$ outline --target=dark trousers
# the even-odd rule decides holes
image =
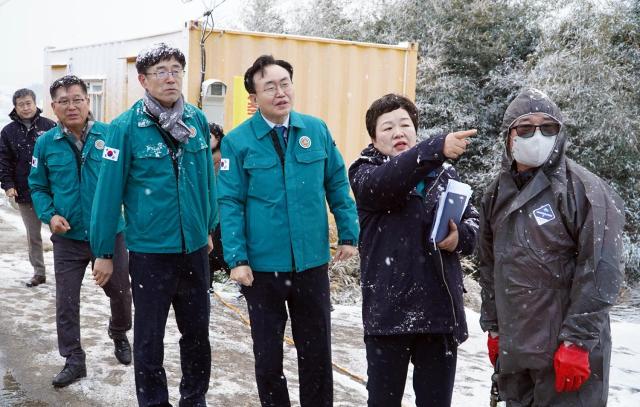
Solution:
[[[182,376],[180,387],[180,406],[206,406],[205,396],[208,389],[211,369],[211,351],[208,332],[210,310],[208,257],[206,246],[190,254],[154,254],[130,252],[130,266],[135,310],[134,333],[134,357],[135,379],[139,406],[169,406],[166,375],[163,367],[165,327],[170,307],[173,306],[178,329],[181,335],[179,342]]]
[[[416,399],[416,406],[422,407],[427,406],[439,407],[450,406],[455,375],[457,355],[457,346],[452,336],[444,334],[409,334],[405,335],[365,335],[365,340],[368,369],[368,380],[367,387],[369,396],[368,407],[400,407],[404,391],[409,361],[414,364],[413,383]]]
[[[89,242],[69,239],[59,235],[53,234],[51,240],[53,244],[54,266],[56,281],[56,321],[59,352],[72,365],[85,365],[85,354],[81,346],[80,335],[80,294],[82,282],[88,264],[93,264],[95,258],[91,252]],[[109,336],[113,338],[125,338],[127,330],[131,329],[131,288],[129,280],[127,254],[122,233],[116,236],[113,261],[114,261],[113,274],[103,289],[110,300],[111,316],[109,324]]]
[[[300,390],[300,406],[333,406],[333,386],[331,356],[330,300],[328,272],[327,264],[319,267],[296,273],[254,272],[254,280],[251,287],[242,286],[242,291],[248,304],[255,361],[255,368],[258,391],[262,406],[277,407],[290,406],[290,402],[286,379],[283,372],[283,340],[287,317],[287,306],[290,314],[293,338],[297,349]]]

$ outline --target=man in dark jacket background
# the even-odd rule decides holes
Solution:
[[[489,332],[488,347],[491,364],[498,363],[500,396],[510,406],[566,406],[599,407],[607,403],[611,341],[609,310],[616,300],[623,274],[622,255],[623,203],[617,194],[601,179],[565,156],[566,135],[562,130],[562,115],[558,107],[541,91],[529,88],[516,97],[506,110],[502,124],[505,146],[501,171],[484,195],[482,202],[479,249],[482,294],[481,327]]]
[[[471,205],[467,207],[458,226],[450,220],[449,234],[435,245],[428,241],[439,197],[451,179],[458,180],[456,170],[444,160],[457,158],[466,151],[467,138],[477,132],[472,130],[440,135],[417,143],[418,114],[415,105],[403,96],[388,94],[373,102],[366,115],[366,126],[372,142],[349,169],[349,177],[356,201],[361,228],[360,245],[363,303],[363,318],[368,369],[368,407],[389,407],[401,405],[409,361],[414,365],[413,382],[417,406],[450,406],[456,368],[457,348],[468,336],[463,303],[462,270],[458,256],[471,254],[474,250],[478,226],[478,213]]]
[[[9,115],[12,122],[4,127],[0,134],[0,182],[7,196],[14,199],[17,204],[26,229],[30,262],[34,269],[34,275],[26,284],[29,288],[46,282],[41,233],[41,222],[38,218],[33,208],[28,182],[28,177],[31,167],[31,162],[36,138],[56,125],[54,121],[41,116],[42,111],[36,106],[35,94],[32,90],[23,88],[16,91],[13,96],[13,102],[14,108]]]

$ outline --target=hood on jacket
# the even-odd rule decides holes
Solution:
[[[9,117],[12,121],[21,122],[21,118],[19,117],[15,108],[14,106],[14,109],[9,113]],[[41,109],[37,107],[35,115],[30,120],[34,121],[38,119],[42,113]]]
[[[506,171],[510,170],[513,162],[513,158],[509,150],[508,145],[509,128],[515,120],[526,115],[536,113],[544,113],[554,118],[562,125],[563,123],[563,117],[561,112],[557,105],[543,92],[534,88],[528,88],[523,91],[510,103],[505,112],[500,129],[500,134],[504,141],[505,147],[505,151],[503,155],[502,168]],[[549,159],[542,166],[543,170],[547,173],[557,168],[564,156],[565,151],[566,137],[563,126],[561,127],[554,149]]]

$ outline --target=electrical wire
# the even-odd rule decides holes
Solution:
[[[203,19],[201,29],[200,45],[201,57],[200,86],[200,90],[198,98],[198,107],[202,109],[202,85],[205,79],[206,65],[206,55],[205,44],[207,40],[213,32],[214,25],[213,12],[214,10],[226,2],[228,0],[223,0],[216,4],[214,4],[215,0],[210,1],[211,6],[208,7],[204,0],[202,0],[202,3],[205,8],[205,12],[203,14]]]

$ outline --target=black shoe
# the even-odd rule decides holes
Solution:
[[[81,378],[86,377],[86,367],[82,365],[73,365],[65,364],[63,370],[55,376],[52,382],[53,386],[58,388],[67,386]]]
[[[27,287],[33,287],[37,286],[46,282],[46,277],[44,276],[38,275],[34,275],[26,284]]]
[[[114,344],[114,354],[116,358],[121,364],[128,365],[131,363],[131,348],[128,339],[125,337],[121,339],[119,338],[113,338]]]

